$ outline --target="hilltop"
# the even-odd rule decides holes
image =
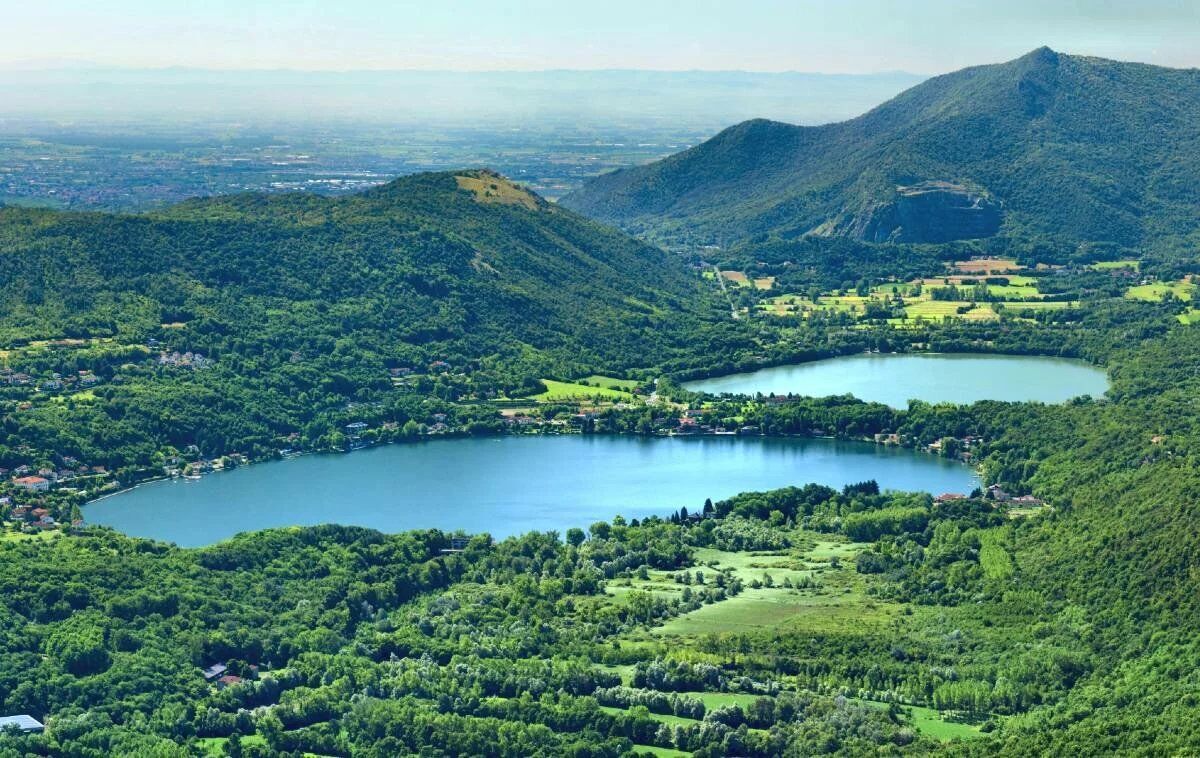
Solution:
[[[440,359],[459,363],[495,354],[510,362],[534,358],[546,365],[635,365],[650,355],[671,353],[680,326],[704,311],[705,296],[693,277],[659,251],[556,206],[488,170],[408,176],[356,196],[332,199],[308,194],[240,195],[192,200],[152,214],[125,215],[0,208],[0,288],[8,316],[0,327],[0,341],[12,343],[61,338],[164,339],[159,324],[178,325],[168,335],[194,349],[218,350],[233,333],[244,343],[271,342],[270,356],[315,356],[335,350],[373,351],[382,363],[405,365]]]
[[[813,128],[755,119],[729,128],[698,146],[655,163],[601,175],[562,200],[562,205],[660,241],[759,246],[806,237],[845,237],[869,243],[940,243],[961,239],[995,239],[993,246],[1009,242],[1036,242],[1072,249],[1081,242],[1164,250],[1196,238],[1200,225],[1195,184],[1187,180],[1200,168],[1200,72],[1066,55],[1042,48],[1007,63],[973,67],[925,81],[855,119]]]

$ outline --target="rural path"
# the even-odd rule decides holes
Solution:
[[[738,320],[740,315],[727,288],[724,278],[718,266],[712,265],[713,270],[718,284],[730,307],[731,315],[734,320]]]

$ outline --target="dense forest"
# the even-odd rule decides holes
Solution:
[[[705,292],[661,252],[550,204],[489,171],[414,175],[355,196],[333,199],[298,193],[280,196],[242,195],[189,201],[147,216],[71,213],[7,208],[0,211],[0,284],[5,316],[0,335],[5,344],[71,338],[112,338],[139,343],[153,337],[219,358],[247,343],[272,346],[262,363],[357,351],[372,359],[355,361],[364,370],[489,358],[507,368],[530,360],[560,371],[604,365],[629,366],[637,354],[677,351],[689,321],[706,315]]]

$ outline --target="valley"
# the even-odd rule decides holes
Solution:
[[[1189,755],[1200,745],[1198,551],[1200,337],[1194,300],[1200,215],[1185,181],[1200,100],[1195,72],[1067,55],[1042,48],[1012,61],[933,77],[853,120],[810,128],[754,119],[662,160],[599,175],[552,203],[533,183],[479,167],[419,173],[342,193],[246,192],[157,203],[138,213],[0,206],[0,714],[25,714],[43,728],[0,730],[0,755],[428,756]]]

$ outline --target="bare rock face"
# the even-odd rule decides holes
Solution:
[[[1003,217],[1003,209],[998,201],[960,185],[941,181],[928,181],[913,185],[897,187],[895,195],[891,200],[873,205],[857,213],[844,215],[816,232],[833,236],[847,236],[870,242],[942,243],[957,240],[989,237],[998,233]]]

